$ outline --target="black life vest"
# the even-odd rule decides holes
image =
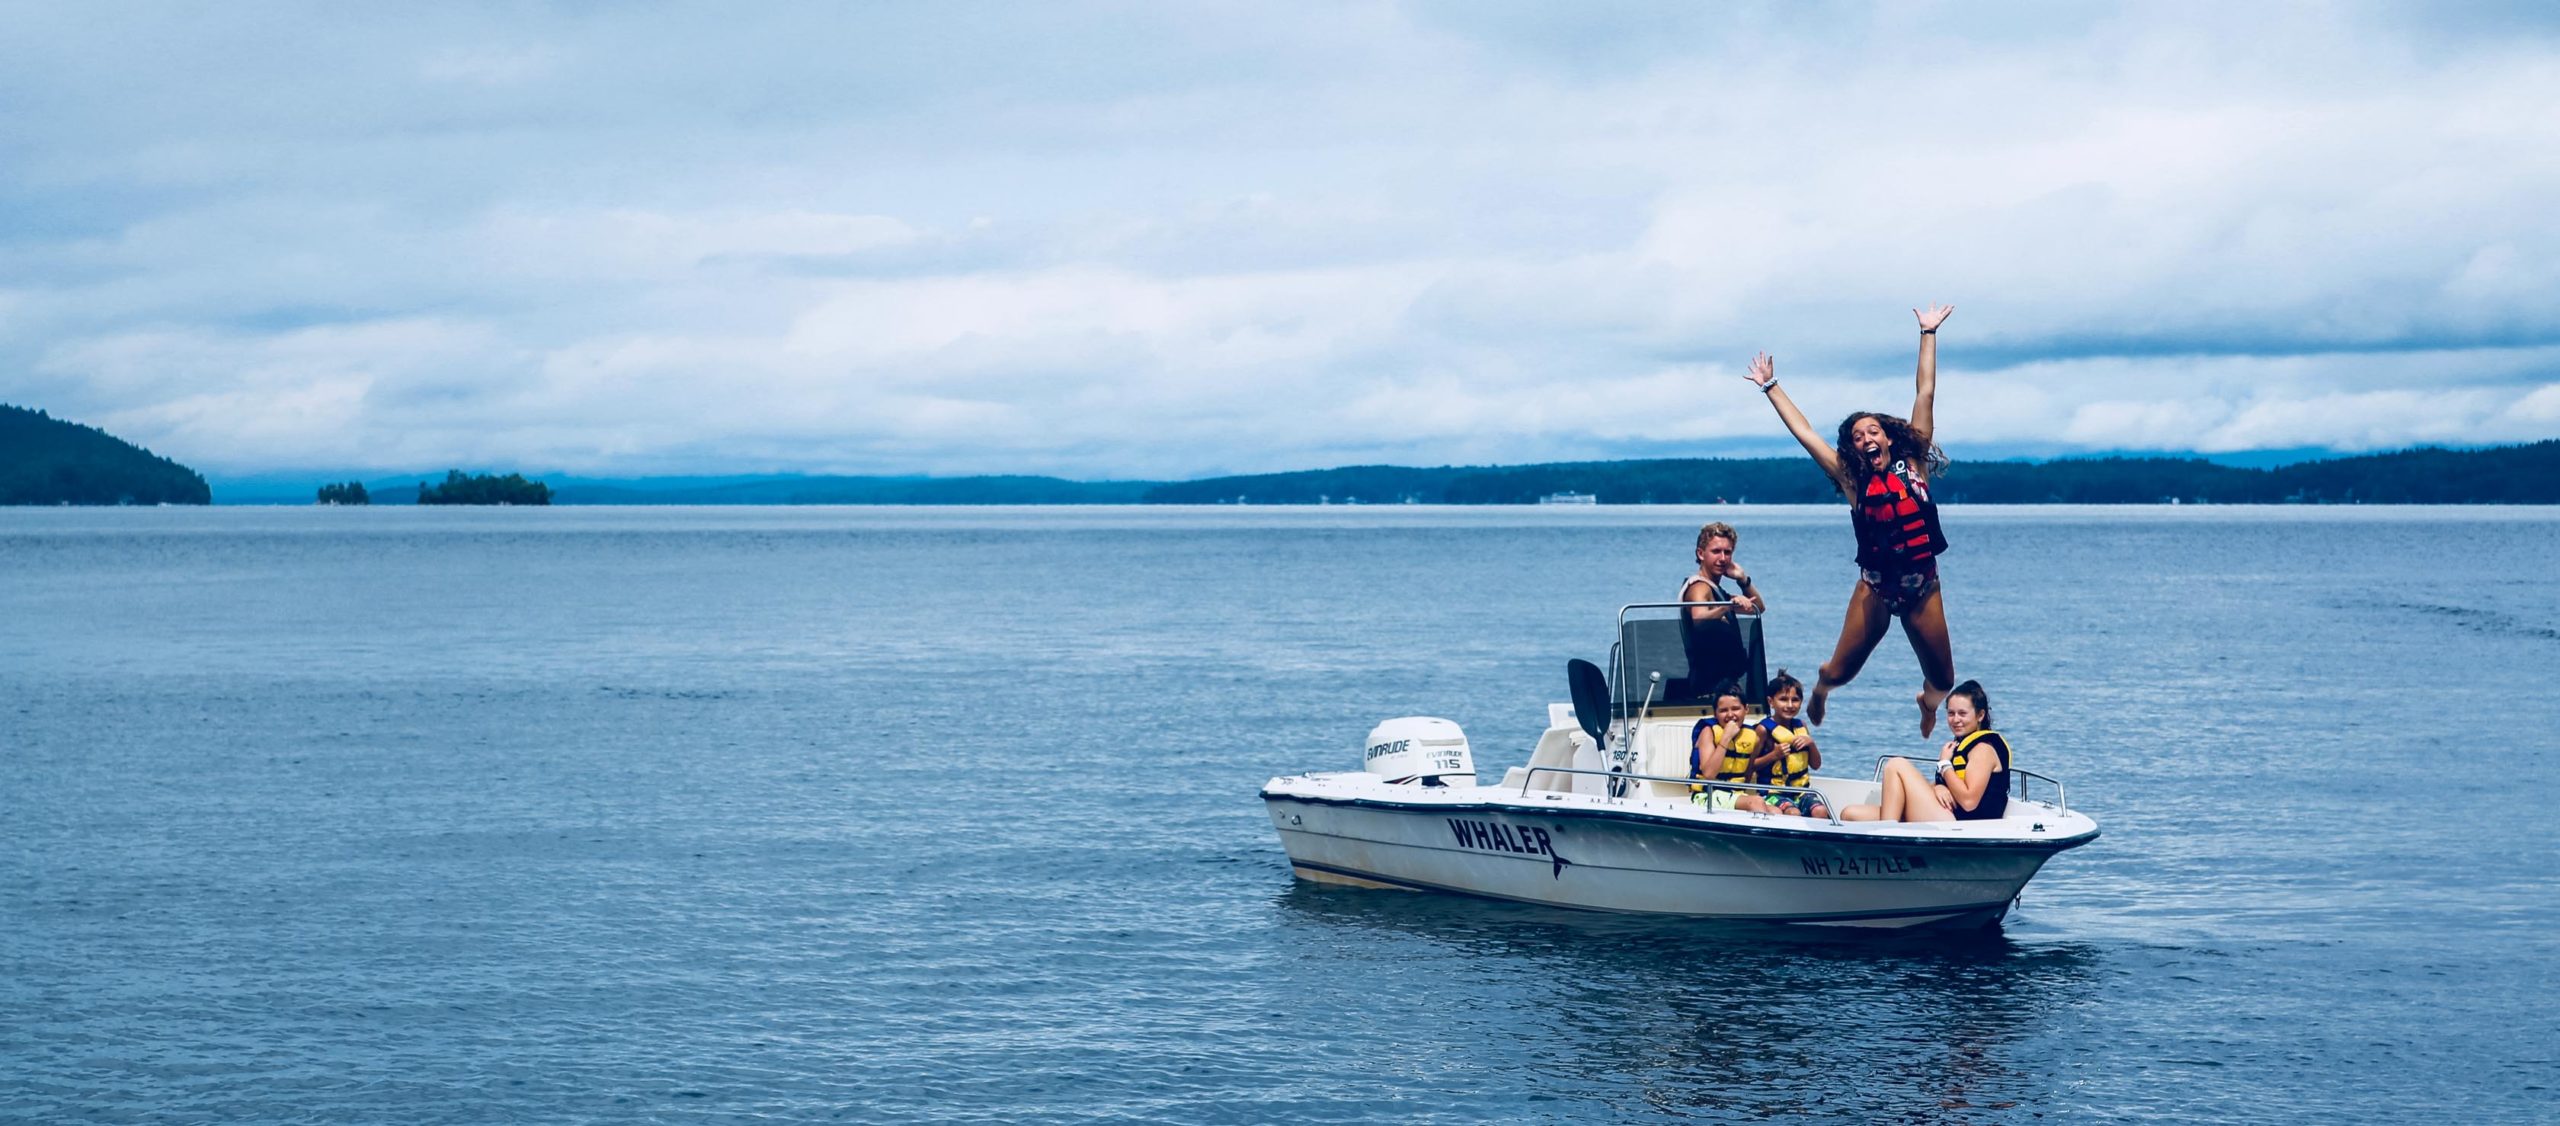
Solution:
[[[2010,763],[2012,752],[2002,736],[1988,729],[1980,729],[1959,740],[1951,756],[1951,770],[1960,772],[1966,769],[1969,753],[1978,746],[1992,754],[2002,767],[1991,775],[1974,809],[1968,812],[1959,805],[1954,811],[1956,820],[1985,820],[2003,818],[2009,793]]]
[[[1667,687],[1665,702],[1692,699],[1712,703],[1715,695],[1722,690],[1739,688],[1747,669],[1748,659],[1740,626],[1734,613],[1702,620],[1683,614],[1680,635],[1689,675],[1676,691]],[[1729,601],[1733,597],[1722,586],[1721,581],[1694,574],[1681,584],[1681,601],[1690,601],[1688,594],[1692,586],[1703,583],[1710,589],[1700,601]]]
[[[1906,461],[1897,459],[1885,473],[1869,476],[1851,511],[1858,544],[1857,564],[1863,569],[1881,572],[1906,572],[1947,550],[1934,502],[1930,498],[1926,482]]]

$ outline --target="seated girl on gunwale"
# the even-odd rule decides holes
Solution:
[[[1934,780],[1925,776],[1906,758],[1887,759],[1882,781],[1880,803],[1845,807],[1841,812],[1842,820],[1923,822],[1996,819],[2004,816],[2009,790],[2011,748],[1991,726],[1991,710],[1985,690],[1977,681],[1969,680],[1953,688],[1946,702],[1946,715],[1952,740],[1943,745]]]

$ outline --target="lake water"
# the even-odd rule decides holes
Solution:
[[[1853,580],[1846,516],[1830,509],[0,509],[0,1119],[15,1121],[1600,1121],[1650,1118],[2017,1121],[2135,1117],[2547,1121],[2559,1113],[2560,511],[2480,509],[1951,509],[1945,577],[1960,672],[1983,680],[2023,764],[2064,777],[2106,836],[2051,863],[2002,933],[1890,936],[1624,919],[1293,881],[1255,791],[1272,774],[1353,767],[1373,721],[1429,713],[1463,723],[1487,771],[1523,761],[1571,657],[1604,658],[1617,605],[1674,597],[1701,519],[1732,519],[1770,607],[1771,662],[1807,674],[1828,651]],[[1892,636],[1824,729],[1834,757],[1918,750],[1909,649]]]

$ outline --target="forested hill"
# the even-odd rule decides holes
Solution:
[[[2526,445],[2467,450],[2421,449],[2307,462],[2270,469],[2225,466],[2199,459],[2118,457],[2031,462],[1956,462],[1937,480],[1938,499],[1952,503],[2020,504],[2025,503],[2560,503],[2560,439]],[[1504,467],[1412,467],[1370,466],[1207,479],[1158,485],[1144,492],[1145,502],[1176,504],[1239,503],[1267,504],[1380,503],[1523,504],[1557,493],[1593,493],[1601,503],[1828,503],[1837,496],[1808,458],[1670,459],[1540,464]]]
[[[209,504],[209,486],[199,473],[91,427],[49,417],[45,412],[0,404],[0,505]]]

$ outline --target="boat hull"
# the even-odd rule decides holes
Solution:
[[[1276,778],[1262,793],[1296,874],[1316,881],[1449,892],[1592,911],[1868,927],[1985,925],[2002,919],[2025,885],[2052,855],[2097,836],[2085,818],[2053,811],[2053,831],[2034,821],[2037,840],[1955,826],[1931,836],[1900,825],[1835,825],[1810,819],[1702,811],[1691,806],[1566,795],[1522,795],[1492,788],[1449,791],[1351,784],[1290,786]]]

